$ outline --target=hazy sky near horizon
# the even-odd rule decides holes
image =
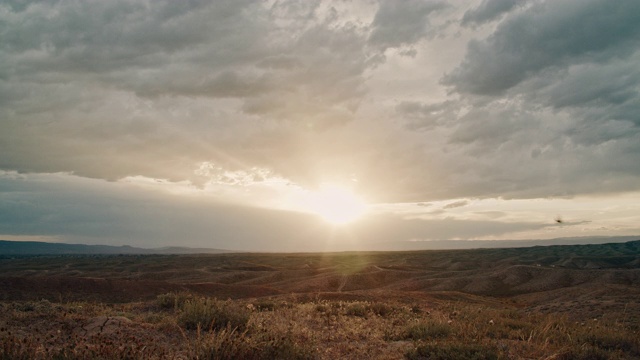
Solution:
[[[362,249],[435,239],[536,239],[575,236],[640,235],[640,2],[636,0],[247,1],[153,1],[131,0],[91,1],[0,1],[0,238],[148,246],[188,246],[264,251],[286,251]],[[338,226],[326,222],[315,212],[323,187],[337,188],[367,208],[360,219]]]

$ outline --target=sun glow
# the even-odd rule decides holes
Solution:
[[[308,194],[305,206],[307,210],[319,216],[327,222],[336,225],[343,225],[357,220],[365,214],[367,207],[364,201],[347,189],[336,186],[325,185],[318,190]]]

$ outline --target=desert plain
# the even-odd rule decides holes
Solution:
[[[0,255],[0,359],[427,359],[640,359],[640,241],[593,245],[540,246],[521,248],[387,252],[302,253],[237,253],[170,255],[47,255],[30,256]]]

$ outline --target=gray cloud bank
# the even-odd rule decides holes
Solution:
[[[13,173],[0,173],[0,234],[54,237],[69,242],[96,244],[132,245],[144,247],[181,246],[217,248],[244,251],[323,251],[366,250],[381,244],[401,244],[411,240],[443,240],[488,235],[497,235],[520,230],[537,229],[550,225],[533,223],[497,223],[492,221],[452,220],[439,221],[431,220],[406,219],[390,214],[375,216],[348,229],[334,229],[312,215],[235,205],[223,204],[196,196],[182,197],[150,190],[142,190],[134,186],[77,177],[64,174],[20,175]]]

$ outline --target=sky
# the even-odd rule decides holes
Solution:
[[[42,1],[0,0],[0,239],[153,247],[174,246],[204,247],[248,251],[308,251],[390,249],[437,240],[511,240],[640,235],[640,1],[634,0],[424,0],[291,1],[53,0]]]

